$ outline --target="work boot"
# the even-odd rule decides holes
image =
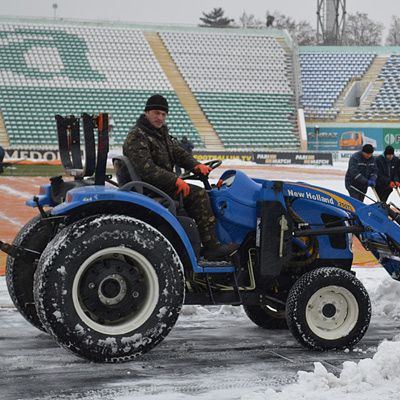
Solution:
[[[222,244],[218,242],[211,245],[207,245],[202,249],[202,254],[205,259],[209,261],[224,261],[235,253],[239,249],[239,245],[234,243],[226,244]]]

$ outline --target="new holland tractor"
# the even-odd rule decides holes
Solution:
[[[0,248],[7,253],[6,277],[9,293],[17,309],[31,324],[53,336],[61,346],[89,360],[101,362],[119,362],[132,360],[152,349],[166,337],[174,325],[184,304],[243,306],[246,314],[256,325],[269,330],[288,329],[303,346],[316,350],[351,348],[360,341],[369,326],[371,311],[369,296],[351,269],[353,259],[352,238],[356,235],[365,248],[371,251],[395,280],[400,278],[400,239],[399,212],[393,206],[378,202],[370,206],[337,192],[299,182],[294,183],[251,178],[239,170],[226,170],[214,186],[207,179],[188,172],[182,178],[201,180],[208,192],[217,221],[217,235],[222,243],[237,243],[241,246],[231,259],[211,262],[201,257],[201,244],[195,222],[186,215],[179,202],[157,188],[141,180],[127,158],[120,156],[113,157],[116,181],[106,174],[108,147],[108,114],[84,115],[80,118],[56,116],[60,154],[67,177],[55,176],[26,205],[38,208],[38,214],[22,228],[12,244],[0,243]],[[85,162],[81,158],[81,136],[84,136]],[[214,169],[221,164],[218,160],[207,163]]]

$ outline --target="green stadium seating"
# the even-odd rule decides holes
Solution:
[[[57,146],[55,114],[67,115],[71,114],[107,112],[111,114],[114,122],[113,133],[113,140],[116,145],[122,144],[129,130],[143,110],[146,99],[154,93],[159,93],[167,97],[170,104],[168,123],[172,135],[179,137],[186,135],[198,149],[205,146],[178,99],[140,30],[74,25],[62,26],[47,24],[19,24],[0,21],[0,111],[2,111],[11,146]]]

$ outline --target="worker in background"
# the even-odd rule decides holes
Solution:
[[[378,173],[375,159],[373,155],[374,147],[370,144],[365,144],[360,151],[353,154],[350,158],[348,167],[345,178],[345,186],[348,191],[350,196],[358,200],[363,201],[368,188],[369,187],[375,188],[377,180]]]
[[[393,188],[400,187],[399,170],[399,158],[394,155],[394,148],[389,145],[385,149],[383,154],[376,158],[376,162],[378,171],[378,175],[377,179],[376,188],[379,198],[382,202],[386,202],[389,196],[393,190]]]
[[[5,151],[1,145],[0,147],[0,174],[4,172],[3,165],[3,160],[5,156]]]

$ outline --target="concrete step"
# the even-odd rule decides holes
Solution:
[[[377,56],[366,73],[364,74],[362,78],[358,80],[362,90],[366,90],[371,81],[373,85],[366,97],[361,103],[359,108],[355,107],[351,107],[347,108],[343,106],[345,98],[354,82],[352,79],[346,86],[339,98],[335,103],[335,107],[339,108],[340,111],[335,120],[335,122],[350,122],[351,118],[354,116],[356,111],[360,109],[368,109],[370,105],[375,98],[384,82],[378,79],[378,76],[387,60],[387,56]]]
[[[5,148],[9,147],[10,143],[9,144],[9,139],[5,125],[3,115],[0,111],[0,145],[4,148]]]
[[[186,111],[194,126],[203,140],[206,146],[215,149],[223,149],[224,147],[220,139],[202,111],[195,97],[181,74],[177,68],[172,58],[157,32],[144,32],[145,37],[160,65],[171,84],[182,105]]]

